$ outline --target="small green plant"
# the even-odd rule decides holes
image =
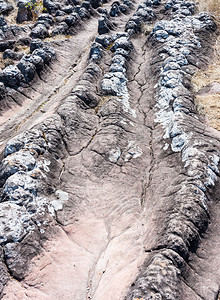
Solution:
[[[43,5],[43,1],[41,0],[34,0],[36,1],[31,1],[26,4],[26,8],[31,12],[33,20],[36,21],[38,17],[42,12],[46,12],[47,10]]]

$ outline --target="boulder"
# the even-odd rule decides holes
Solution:
[[[17,18],[16,19],[17,23],[22,23],[26,21],[29,21],[33,19],[32,9],[34,4],[34,1],[28,0],[19,0],[17,3],[18,10],[17,14]]]
[[[10,4],[6,2],[1,0],[0,3],[0,14],[6,15],[14,9],[13,5]]]
[[[94,42],[91,47],[90,49],[90,53],[89,56],[91,61],[99,61],[101,58],[103,54],[103,50],[104,50],[102,46],[98,43]]]
[[[64,6],[62,9],[62,11],[66,14],[71,14],[72,13],[74,9],[72,5],[66,5],[68,6]]]
[[[43,39],[49,36],[49,33],[47,27],[46,28],[45,24],[37,24],[37,26],[32,29],[30,36],[33,38],[38,38]]]
[[[3,54],[3,58],[5,59],[9,58],[10,59],[17,60],[22,59],[20,58],[24,55],[22,53],[18,53],[10,49],[6,49]]]
[[[15,43],[15,40],[8,40],[6,41],[0,41],[0,52],[2,52],[6,50],[7,49],[12,49]]]
[[[18,65],[18,67],[23,75],[25,79],[26,83],[29,83],[34,77],[36,70],[36,68],[34,64],[30,62],[24,61],[25,60],[21,61]]]
[[[31,42],[30,46],[30,50],[31,54],[35,49],[38,49],[43,48],[44,44],[40,39],[33,39]]]
[[[34,64],[35,67],[37,71],[41,71],[43,69],[44,65],[44,61],[41,57],[37,55],[32,55],[28,54],[23,56],[21,62],[24,63],[25,63],[25,62]]]
[[[74,26],[79,20],[79,15],[75,12],[71,14],[64,19],[66,20],[64,20],[69,27]]]
[[[5,202],[0,204],[0,244],[3,244],[9,242],[17,242],[22,240],[22,239],[26,234],[28,229],[30,230],[35,228],[35,224],[31,221],[30,217],[24,208],[14,203],[9,202]]]
[[[53,29],[52,33],[52,37],[53,36],[61,34],[66,34],[69,28],[66,22],[63,22],[61,23]]]
[[[11,87],[16,87],[20,85],[23,80],[24,82],[24,77],[18,67],[14,65],[10,65],[4,69],[0,75],[0,81],[4,83],[6,86]]]
[[[119,6],[120,6],[120,2],[116,1],[117,2],[113,2],[112,7],[111,5],[110,13],[109,13],[111,17],[116,17],[120,15],[121,13]]]
[[[50,0],[43,0],[43,6],[47,9],[48,13],[52,14],[56,13],[57,10],[60,9],[60,4],[56,2],[54,2]]]
[[[49,64],[52,59],[54,52],[48,48],[43,48],[45,49],[38,49],[34,50],[32,54],[35,56],[40,56],[43,60],[45,64]]]

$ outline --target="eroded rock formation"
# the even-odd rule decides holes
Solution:
[[[0,208],[0,240],[1,248],[0,275],[1,299],[119,299],[214,300],[219,298],[220,272],[220,257],[218,251],[220,228],[218,218],[219,161],[220,137],[218,131],[211,128],[197,110],[191,81],[196,72],[207,67],[214,55],[213,47],[218,33],[217,22],[209,12],[198,13],[194,2],[179,0],[113,1],[49,1],[18,1],[16,8],[5,2],[2,11],[5,15],[16,12],[15,19],[23,25],[8,25],[7,17],[1,16],[0,22],[2,37],[0,48],[3,53],[2,70],[0,74],[1,124],[0,130],[2,155],[0,170],[1,197]]]

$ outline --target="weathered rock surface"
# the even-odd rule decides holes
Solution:
[[[30,299],[77,299],[115,299],[216,300],[219,296],[220,275],[219,236],[219,178],[220,136],[218,132],[207,125],[195,106],[191,79],[197,71],[206,67],[214,54],[213,49],[218,30],[214,18],[208,13],[197,14],[195,3],[183,0],[111,1],[60,1],[44,0],[42,9],[36,2],[18,1],[17,21],[22,25],[10,25],[5,17],[0,17],[1,50],[7,59],[13,59],[13,64],[4,67],[0,73],[0,147],[1,151],[0,186],[0,298],[5,300]],[[29,51],[20,53],[21,46]],[[10,14],[11,9],[3,13]]]

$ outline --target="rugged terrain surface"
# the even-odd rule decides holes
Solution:
[[[216,60],[216,41],[218,37],[217,19],[210,12],[200,12],[194,2],[183,0],[160,0],[82,1],[37,1],[21,0],[16,2],[0,1],[0,49],[1,53],[0,92],[0,142],[1,156],[0,177],[1,191],[0,214],[0,285],[1,299],[7,300],[20,299],[77,299],[115,299],[218,300],[220,291],[220,264],[219,179],[220,133],[210,126],[205,115],[200,113],[197,102],[201,95],[219,94],[219,79],[211,81],[195,89],[196,78]]]

